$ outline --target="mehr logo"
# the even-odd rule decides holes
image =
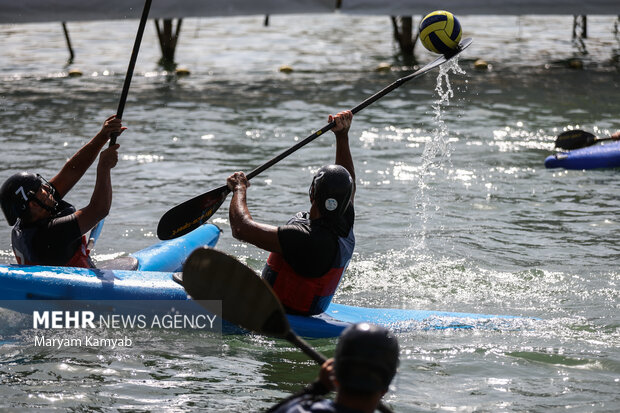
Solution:
[[[203,337],[207,334],[208,342],[214,342],[217,349],[221,340],[222,330],[221,308],[223,302],[216,300],[203,300],[198,303],[193,300],[105,300],[90,301],[70,300],[28,300],[28,311],[23,311],[23,305],[19,307],[21,312],[27,313],[25,317],[16,318],[21,329],[29,331],[23,336],[37,347],[70,348],[104,348],[115,349],[119,347],[131,347],[135,344],[148,343],[153,334],[143,334],[145,329],[157,330],[162,332],[171,331],[176,339],[190,339],[197,332]],[[0,300],[0,308],[5,305]]]
[[[97,318],[93,311],[55,311],[33,311],[33,329],[87,329],[106,328],[110,329],[133,328],[143,329],[147,328],[170,329],[213,329],[217,316],[209,314],[188,315],[178,314],[153,315],[149,317],[144,314],[111,314],[101,315]]]
[[[94,323],[95,315],[93,311],[73,311],[73,316],[71,311],[33,311],[33,329],[43,328],[47,329],[51,328],[55,329],[68,328],[96,328]]]

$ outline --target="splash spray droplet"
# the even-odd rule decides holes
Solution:
[[[418,186],[413,205],[420,219],[420,224],[413,236],[411,248],[418,251],[424,247],[427,233],[427,224],[434,214],[439,210],[439,206],[433,206],[430,192],[432,188],[431,182],[437,174],[437,170],[441,169],[449,159],[451,151],[449,144],[449,131],[443,115],[454,95],[449,76],[451,72],[455,74],[463,74],[467,73],[458,65],[458,57],[439,67],[440,71],[437,77],[435,91],[439,97],[433,104],[434,121],[436,126],[431,135],[431,139],[426,142],[422,157],[422,162],[418,179]]]

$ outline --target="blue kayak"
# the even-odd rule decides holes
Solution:
[[[486,329],[514,329],[524,322],[534,320],[530,318],[526,318],[518,316],[482,314],[472,313],[423,310],[382,308],[370,308],[331,303],[323,314],[310,317],[288,315],[288,318],[292,328],[300,335],[306,337],[334,337],[339,335],[345,327],[353,323],[366,322],[385,326],[394,331],[401,332],[420,330],[465,329],[481,328]]]
[[[143,296],[138,293],[148,286],[158,282],[164,277],[170,278],[171,272],[181,271],[183,264],[192,251],[201,246],[215,247],[221,232],[220,228],[212,224],[206,224],[183,236],[172,240],[162,241],[125,257],[96,263],[97,269],[51,266],[0,265],[0,300],[18,300],[29,299],[35,296],[49,296],[49,299],[71,299],[86,300],[94,298],[101,299],[146,299],[157,294],[150,292]],[[122,297],[117,297],[117,291],[106,287],[110,280],[125,280],[133,286],[127,289],[122,281],[120,290]],[[110,298],[104,298],[108,292]],[[90,290],[93,295],[88,295]]]
[[[184,235],[174,239],[159,242],[151,246],[129,255],[137,261],[137,268],[131,268],[140,271],[155,271],[172,272],[181,271],[183,264],[192,251],[199,247],[204,246],[214,247],[218,240],[221,232],[220,228],[212,224],[205,224]],[[126,269],[124,268],[114,268],[114,260],[104,265],[96,265],[100,268],[113,269]]]
[[[41,300],[57,300],[61,307],[64,300],[80,300],[95,303],[113,300],[118,311],[135,311],[136,300],[149,300],[148,306],[141,301],[140,308],[156,311],[158,306],[166,307],[170,305],[170,300],[180,300],[194,304],[193,313],[204,313],[204,309],[189,297],[182,286],[174,280],[174,272],[150,271],[108,270],[64,267],[22,266],[0,266],[0,306],[25,313],[38,309]],[[465,328],[504,329],[517,329],[530,318],[469,313],[361,307],[332,303],[323,314],[310,317],[289,315],[288,318],[292,329],[300,335],[307,338],[322,338],[339,336],[343,329],[352,323],[367,322],[383,325],[396,331],[410,331],[436,329],[461,329]],[[235,333],[240,330],[232,328],[226,329],[226,324],[223,331]],[[122,308],[125,299],[127,308]]]
[[[545,160],[545,168],[559,168],[580,170],[584,170],[600,168],[613,168],[620,167],[620,142],[614,141],[573,150],[566,152],[560,152],[556,154],[548,156]]]

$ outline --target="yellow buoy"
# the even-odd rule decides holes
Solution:
[[[83,74],[80,70],[76,69],[71,69],[70,71],[69,69],[68,76],[71,77],[79,77],[83,75]]]
[[[281,67],[280,65],[279,71],[283,73],[289,73],[293,72],[293,68],[291,66],[287,65],[282,65]]]
[[[474,68],[480,70],[487,70],[489,65],[488,64],[485,60],[481,59],[477,59],[474,63]]]
[[[174,69],[177,76],[189,76],[191,72],[190,71],[189,69],[181,67],[181,68]]]
[[[382,63],[379,63],[375,70],[379,72],[386,72],[391,70],[391,66],[389,63],[385,62],[380,62]]]
[[[577,58],[573,58],[569,60],[568,64],[570,68],[577,69],[583,69],[583,62],[581,59]]]

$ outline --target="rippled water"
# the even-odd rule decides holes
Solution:
[[[542,320],[507,329],[418,331],[399,334],[402,365],[387,400],[398,411],[617,411],[620,407],[619,226],[618,169],[583,171],[544,170],[543,160],[552,150],[554,137],[565,128],[581,127],[603,136],[620,128],[618,58],[620,51],[612,17],[590,16],[585,47],[571,41],[571,16],[476,17],[464,16],[460,21],[474,43],[445,77],[437,71],[412,81],[355,116],[350,140],[357,170],[357,251],[335,300],[348,304],[534,316]],[[222,184],[231,172],[255,168],[325,124],[327,114],[352,107],[411,70],[397,57],[388,17],[295,16],[299,24],[289,28],[290,17],[272,15],[270,27],[262,27],[262,17],[185,20],[175,60],[192,71],[189,77],[177,78],[156,68],[159,52],[152,26],[148,25],[123,119],[129,130],[120,138],[122,158],[113,172],[114,204],[94,253],[98,256],[131,252],[154,243],[157,220],[171,206]],[[193,337],[147,336],[152,347],[98,354],[48,351],[7,343],[0,347],[0,407],[93,410],[245,411],[262,409],[315,377],[316,366],[286,342],[253,336],[226,336],[221,354],[211,354],[191,345]],[[137,22],[69,23],[76,60],[66,67],[67,54],[60,24],[0,25],[0,111],[1,179],[22,168],[51,176],[99,127],[104,118],[116,109]],[[250,209],[255,219],[277,225],[308,205],[307,188],[314,170],[333,159],[333,138],[329,133],[253,179],[249,193]],[[212,220],[225,230],[218,246],[259,270],[267,254],[231,238],[225,205]],[[79,207],[87,204],[94,180],[93,169],[67,198]],[[13,262],[7,224],[0,242],[0,261]],[[312,344],[328,355],[333,352],[335,340],[313,340]],[[489,71],[474,70],[473,62],[480,57],[492,64]],[[421,65],[435,58],[427,52],[416,50]],[[390,72],[374,71],[381,61],[393,65]],[[67,77],[69,69],[81,69],[83,77]],[[569,67],[573,58],[583,61],[582,70]],[[277,70],[285,63],[295,70],[288,75]],[[440,94],[451,90],[454,95],[441,104]]]

